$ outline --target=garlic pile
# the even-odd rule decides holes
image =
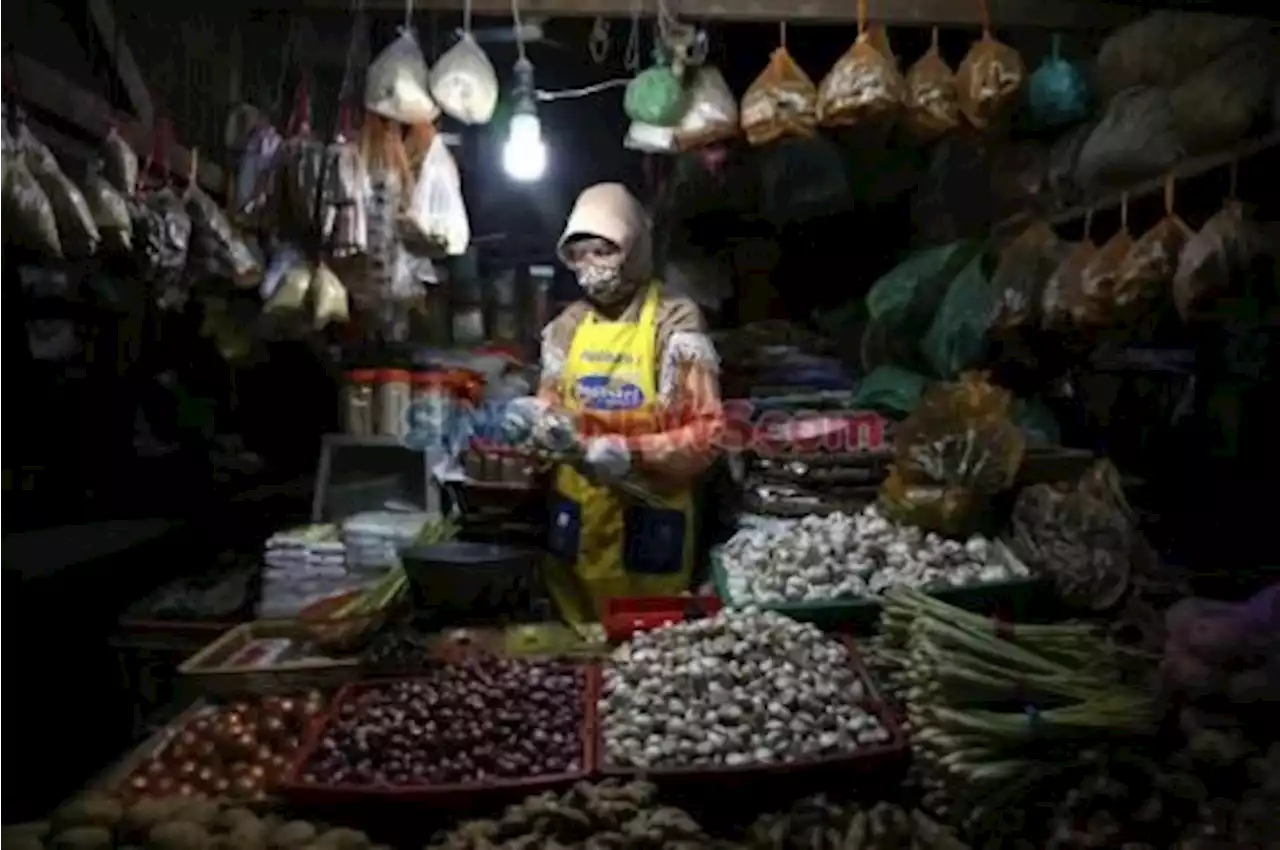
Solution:
[[[798,623],[778,613],[748,610],[720,612],[713,618],[683,622],[640,633],[615,653],[606,669],[600,708],[606,763],[614,766],[661,767],[704,765],[739,766],[756,763],[780,763],[853,752],[858,748],[886,744],[892,736],[877,717],[861,706],[866,693],[845,646],[824,636],[814,625]]]
[[[872,504],[853,516],[838,512],[825,516],[810,515],[798,520],[773,519],[743,527],[721,548],[722,562],[727,575],[729,598],[738,604],[792,602],[874,596],[895,585],[923,586],[959,586],[1000,581],[1028,574],[1021,564],[1006,564],[996,557],[991,541],[977,534],[964,543],[890,521]]]

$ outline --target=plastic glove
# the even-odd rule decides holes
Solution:
[[[617,479],[625,476],[631,467],[631,453],[624,438],[613,436],[602,436],[590,439],[586,444],[584,461],[593,475],[602,479]]]
[[[501,423],[501,434],[508,443],[519,444],[531,441],[538,426],[547,417],[551,406],[545,401],[532,396],[513,398],[505,407]]]

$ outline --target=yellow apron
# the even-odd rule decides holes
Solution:
[[[664,494],[660,505],[643,505],[591,480],[565,465],[557,470],[551,506],[546,577],[549,589],[563,619],[574,625],[598,621],[608,597],[673,594],[687,590],[692,572],[694,533],[692,492]],[[661,289],[655,281],[649,287],[637,322],[607,322],[589,311],[574,335],[561,378],[564,405],[579,416],[587,435],[624,434],[631,437],[657,429],[658,359],[656,348],[656,315]]]

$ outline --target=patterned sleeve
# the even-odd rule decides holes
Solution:
[[[563,401],[561,377],[574,334],[584,315],[583,304],[575,303],[566,308],[544,328],[541,337],[540,372],[537,396],[555,406],[563,406]]]

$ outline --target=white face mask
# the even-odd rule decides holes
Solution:
[[[578,282],[590,299],[598,304],[607,305],[616,303],[631,293],[632,288],[624,281],[621,265],[612,263],[587,263],[580,266],[576,271]]]

